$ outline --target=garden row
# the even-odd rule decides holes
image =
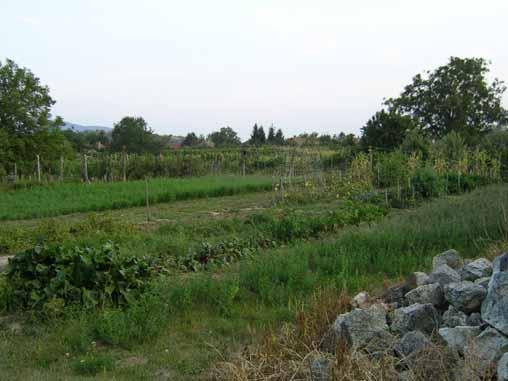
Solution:
[[[4,306],[27,308],[41,312],[46,318],[57,319],[59,328],[43,334],[44,340],[52,343],[51,371],[71,365],[78,372],[82,360],[97,371],[111,368],[111,374],[126,374],[116,366],[115,347],[136,348],[140,343],[166,336],[180,316],[208,316],[202,324],[220,317],[224,325],[234,323],[238,330],[246,329],[248,321],[243,320],[256,310],[255,318],[275,322],[288,319],[294,312],[293,306],[305,301],[318,287],[358,290],[377,282],[423,268],[429,263],[432,254],[442,247],[455,247],[467,256],[472,256],[493,243],[506,238],[508,230],[503,211],[508,205],[506,186],[490,186],[458,198],[440,199],[408,213],[403,211],[376,224],[346,228],[334,239],[269,250],[239,263],[239,267],[224,268],[219,277],[204,271],[185,277],[166,272],[154,258],[125,256],[114,247],[69,249],[40,247],[18,255],[3,282],[1,299]],[[218,357],[201,348],[191,354],[208,353],[200,369],[205,370]],[[20,355],[17,351],[6,351],[2,347],[11,371]],[[37,359],[49,355],[37,352],[28,363],[37,368]],[[93,342],[107,343],[106,351],[94,349]],[[142,368],[148,378],[157,370],[148,365]],[[20,338],[6,336],[5,346]],[[150,358],[160,356],[147,349],[144,355]],[[73,275],[79,267],[79,274],[95,274],[83,278]],[[111,366],[105,364],[105,358],[114,359]],[[40,339],[27,336],[27,343]],[[58,285],[62,282],[73,287],[62,288]],[[219,335],[212,340],[230,340]]]

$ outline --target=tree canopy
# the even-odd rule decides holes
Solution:
[[[238,146],[242,143],[236,132],[230,127],[223,127],[218,131],[213,132],[209,135],[209,139],[211,140],[215,147],[229,147]]]
[[[48,87],[41,84],[39,79],[28,69],[19,67],[14,61],[7,59],[3,65],[0,61],[0,136],[1,140],[0,161],[9,162],[32,159],[38,154],[48,158],[52,158],[68,152],[70,147],[59,128],[63,124],[63,120],[58,117],[52,120],[50,111],[55,102],[50,96]]]
[[[428,71],[423,75],[419,74],[414,77],[412,83],[406,86],[399,97],[388,99],[385,103],[391,111],[411,117],[424,132],[434,138],[440,138],[452,132],[458,132],[469,141],[488,131],[506,121],[507,113],[502,107],[501,98],[506,88],[502,82],[495,78],[492,82],[488,82],[489,65],[487,61],[481,58],[465,58],[451,57],[447,64],[439,67],[433,71]]]
[[[112,149],[115,151],[121,151],[125,150],[131,153],[135,153],[156,152],[160,150],[158,141],[144,119],[140,117],[124,117],[121,121],[114,125],[112,133]]]
[[[366,124],[362,129],[362,134],[361,143],[366,148],[372,147],[384,149],[394,149],[401,145],[407,133],[415,127],[410,117],[401,115],[390,111],[381,110],[374,115]]]
[[[258,126],[256,123],[253,127],[249,141],[249,144],[258,146],[263,145],[267,142],[266,136],[265,133],[263,126]]]

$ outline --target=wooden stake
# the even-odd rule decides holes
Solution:
[[[145,189],[146,207],[147,217],[147,221],[150,221],[151,219],[150,213],[149,196],[149,190],[148,177],[145,177]]]
[[[127,158],[126,154],[125,149],[124,150],[122,153],[122,178],[125,183],[127,179],[126,177],[126,174]]]
[[[64,158],[62,155],[60,158],[60,173],[59,177],[60,181],[63,181],[64,179]]]
[[[84,173],[83,172],[84,177],[84,181],[88,183],[89,183],[88,170],[88,159],[86,153],[84,156],[84,169],[83,167]]]
[[[14,173],[13,180],[15,184],[17,181],[17,163],[14,163]]]
[[[36,155],[37,161],[37,177],[39,184],[41,181],[41,173],[40,160],[40,156],[38,155]]]

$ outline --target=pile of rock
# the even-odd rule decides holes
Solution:
[[[381,299],[372,300],[365,291],[357,295],[351,301],[353,310],[338,316],[322,341],[322,350],[333,353],[339,344],[355,351],[361,351],[376,358],[386,355],[400,357],[400,369],[402,373],[410,367],[411,361],[422,350],[443,342],[454,357],[475,360],[475,372],[480,375],[493,370],[497,371],[498,380],[508,380],[508,254],[499,255],[492,263],[484,257],[473,261],[464,261],[455,250],[449,250],[434,257],[432,273],[414,273],[402,284],[389,288]],[[323,365],[323,359],[317,359],[310,369],[315,380],[327,380],[326,369]]]

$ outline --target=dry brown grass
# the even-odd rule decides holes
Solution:
[[[338,314],[344,313],[350,309],[349,298],[346,293],[337,294],[335,290],[319,290],[313,297],[309,306],[298,313],[295,324],[285,324],[278,333],[273,331],[266,334],[260,344],[248,348],[229,361],[220,362],[212,371],[211,379],[217,381],[285,381],[312,380],[311,376],[310,365],[315,358],[328,359],[330,364],[330,381],[389,381],[396,380],[425,381],[429,380],[436,381],[480,380],[478,373],[479,365],[471,357],[465,360],[458,357],[439,344],[433,345],[402,360],[388,353],[384,356],[375,358],[363,352],[357,351],[350,351],[344,343],[339,343],[334,355],[319,351],[321,340]]]
[[[339,293],[332,289],[321,289],[314,294],[309,305],[298,313],[294,324],[286,324],[277,332],[271,331],[266,334],[260,344],[248,348],[229,361],[220,362],[213,370],[211,378],[216,381],[286,381],[311,380],[310,365],[314,359],[328,359],[330,366],[330,381],[389,381],[393,380],[426,381],[491,380],[495,373],[494,369],[487,369],[481,360],[466,355],[465,359],[448,351],[441,342],[403,359],[387,354],[378,359],[362,352],[349,350],[344,343],[339,343],[334,355],[320,351],[323,338],[338,315],[351,309],[349,297],[346,292]],[[492,243],[480,255],[492,260],[501,253],[508,250],[508,240]],[[381,296],[388,287],[410,281],[407,279],[385,280],[383,287],[372,292],[374,299]]]

